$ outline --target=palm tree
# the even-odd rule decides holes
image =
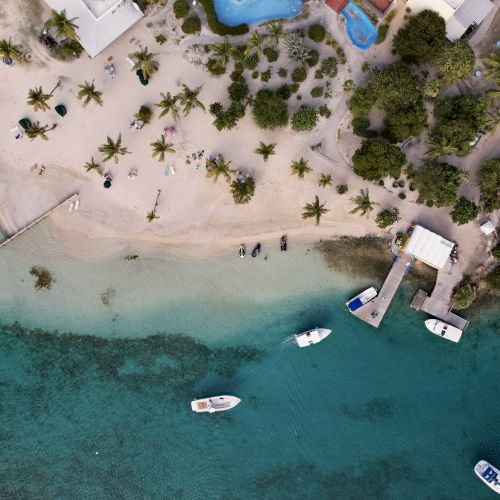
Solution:
[[[172,148],[173,144],[167,143],[165,141],[165,136],[162,135],[160,139],[150,144],[153,149],[152,155],[154,159],[157,155],[159,162],[163,162],[165,158],[165,153],[175,153],[175,150]]]
[[[180,102],[183,107],[183,111],[185,116],[189,114],[191,110],[197,107],[201,108],[205,112],[205,107],[202,102],[198,98],[198,96],[204,86],[199,86],[194,89],[191,89],[183,83],[183,91],[179,95]]]
[[[331,186],[332,184],[332,176],[329,174],[327,174],[321,173],[319,182],[319,186],[324,188],[327,186]]]
[[[42,89],[42,87],[36,87],[33,89],[29,89],[27,104],[33,106],[35,112],[39,110],[45,111],[51,108],[47,103],[51,96],[51,94],[45,94]]]
[[[500,107],[496,105],[493,99],[489,99],[489,105],[486,111],[485,116],[485,122],[484,126],[485,130],[489,132],[495,130],[497,126],[500,121]]]
[[[500,97],[500,89],[491,89],[487,91],[485,95],[494,99]]]
[[[92,82],[85,81],[85,83],[79,85],[79,89],[77,96],[78,100],[84,99],[83,103],[83,107],[86,107],[92,100],[102,107],[103,102],[102,97],[102,92],[95,89],[94,79]]]
[[[141,70],[143,74],[144,79],[148,79],[159,69],[159,64],[154,58],[157,54],[149,51],[148,47],[144,47],[140,46],[140,50],[136,52],[129,54],[128,56],[135,63],[132,69],[134,71]]]
[[[103,161],[106,162],[110,160],[110,159],[114,159],[116,165],[118,162],[120,155],[130,154],[126,147],[121,147],[121,135],[120,133],[116,141],[114,141],[107,135],[107,142],[98,148],[99,152],[103,153],[104,156]]]
[[[216,44],[210,44],[209,47],[214,54],[218,57],[220,64],[224,67],[226,67],[230,60],[231,56],[233,52],[233,48],[229,41],[228,36],[224,36],[224,42]]]
[[[494,82],[498,85],[500,85],[500,52],[496,52],[490,54],[489,58],[485,58],[484,60],[488,67],[484,72],[484,75],[488,78],[492,78]]]
[[[74,18],[68,19],[66,16],[66,11],[64,8],[59,14],[56,10],[52,10],[51,17],[47,24],[48,27],[56,30],[55,38],[59,38],[63,35],[66,39],[73,40],[77,40],[78,38],[75,30],[79,27],[73,22],[78,18]]]
[[[266,144],[261,141],[260,142],[260,147],[253,151],[256,154],[262,155],[264,161],[267,162],[269,156],[276,154],[275,149],[275,148],[277,144],[275,143]]]
[[[85,170],[86,168],[86,172],[91,172],[89,171],[95,170],[98,174],[102,176],[103,172],[102,173],[102,169],[99,164],[95,162],[93,157],[92,156],[91,161],[87,162],[84,165]]]
[[[308,60],[310,56],[310,49],[304,46],[300,37],[297,34],[293,33],[288,35],[284,39],[284,43],[287,50],[288,55],[291,60],[297,63],[302,65],[306,65]]]
[[[170,112],[174,121],[177,121],[179,117],[179,108],[177,105],[178,96],[172,96],[169,91],[167,94],[161,93],[162,100],[155,106],[162,108],[162,111],[159,116],[160,118],[169,113]]]
[[[261,47],[262,41],[263,41],[261,36],[258,32],[254,31],[253,33],[252,31],[252,36],[244,41],[244,42],[246,46],[245,51],[245,55],[248,55],[251,51],[255,49],[256,53],[259,54],[261,53]]]
[[[316,194],[314,203],[307,203],[304,209],[302,216],[303,219],[312,218],[314,217],[316,220],[316,225],[319,225],[320,220],[321,216],[329,211],[325,206],[326,202],[322,204],[320,204],[318,196]]]
[[[360,215],[366,215],[368,218],[370,213],[373,210],[376,203],[371,201],[369,197],[369,193],[368,189],[364,190],[360,188],[360,194],[355,197],[351,197],[350,200],[356,205],[354,209],[349,213],[360,213]]]
[[[314,169],[308,166],[308,160],[304,160],[304,158],[301,158],[300,161],[293,161],[291,165],[292,175],[297,175],[299,179],[304,179],[305,174],[310,172]]]
[[[139,110],[134,116],[134,118],[138,121],[139,121],[144,125],[150,123],[153,113],[151,109],[149,107],[145,106],[141,106]]]
[[[155,218],[156,219],[160,217],[156,215],[156,211],[158,204],[159,197],[161,193],[161,191],[159,188],[158,191],[154,207],[152,211],[147,212],[146,218],[148,222],[152,222]]]
[[[8,40],[4,39],[0,40],[0,56],[4,62],[9,62],[7,61],[13,60],[17,62],[22,62],[22,50],[21,52],[22,46],[20,45],[16,45],[11,42],[10,36]]]
[[[34,122],[25,130],[27,135],[30,139],[35,139],[36,137],[40,137],[44,140],[48,140],[48,138],[46,134],[46,132],[50,130],[47,125],[41,126],[40,127],[40,122],[36,121],[38,122]]]
[[[275,47],[277,46],[279,42],[284,36],[283,26],[281,22],[277,21],[279,22],[273,22],[269,23],[269,27],[270,37],[272,40]]]
[[[212,159],[207,162],[207,177],[213,178],[215,183],[217,181],[219,176],[222,175],[228,182],[231,178],[231,174],[236,172],[229,167],[231,162],[225,162],[222,154],[219,154],[217,159]]]
[[[429,148],[427,154],[431,159],[435,160],[444,155],[457,154],[457,148],[450,144],[446,138],[442,138],[438,140],[431,140],[428,144]]]

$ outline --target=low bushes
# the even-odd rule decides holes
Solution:
[[[291,76],[293,82],[298,83],[305,81],[307,77],[307,73],[305,68],[301,66],[294,69]]]
[[[252,107],[252,114],[256,123],[260,128],[267,129],[273,129],[286,126],[288,122],[288,109],[287,104],[281,95],[268,89],[260,89],[256,95]]]
[[[279,55],[278,51],[270,47],[267,47],[263,49],[263,53],[266,57],[269,63],[274,62],[278,59]]]
[[[364,116],[357,116],[352,119],[353,133],[358,136],[365,138],[374,138],[378,135],[376,131],[369,129],[370,125],[370,122],[368,118]]]
[[[313,129],[316,125],[318,120],[318,115],[317,111],[310,107],[306,106],[302,106],[300,109],[293,114],[291,122],[293,130],[298,132],[309,131]]]
[[[181,26],[182,31],[186,34],[193,34],[199,32],[201,29],[201,22],[198,16],[193,15],[185,19]]]
[[[308,34],[309,38],[314,41],[318,43],[319,43],[323,42],[326,36],[326,31],[324,27],[320,24],[314,24],[309,27]]]
[[[189,13],[190,7],[187,1],[188,0],[176,0],[173,5],[173,10],[174,14],[177,19],[185,18]]]

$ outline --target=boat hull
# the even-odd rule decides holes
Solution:
[[[370,287],[354,297],[346,303],[347,309],[348,307],[349,312],[353,313],[360,308],[366,304],[371,301],[377,296],[378,292],[374,287]]]
[[[460,339],[463,332],[457,328],[442,321],[434,318],[425,321],[425,325],[427,329],[433,333],[438,336],[446,339],[453,342],[458,343]]]
[[[488,486],[494,491],[498,494],[500,494],[500,471],[495,467],[486,461],[482,460],[475,465],[474,470],[477,476]]]
[[[328,329],[320,328],[315,328],[295,335],[295,339],[299,347],[303,348],[320,342],[330,335],[332,331]]]
[[[242,400],[234,396],[226,395],[221,395],[219,396],[213,396],[211,397],[193,400],[191,403],[191,407],[193,411],[198,413],[203,412],[213,413],[218,412],[226,411],[231,409],[238,405]]]

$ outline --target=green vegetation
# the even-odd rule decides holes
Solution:
[[[90,162],[86,162],[84,165],[86,172],[95,171],[100,175],[102,176],[103,174],[102,169],[98,163],[94,161],[94,158],[92,157]]]
[[[454,166],[444,163],[429,162],[422,166],[419,170],[412,172],[414,186],[419,192],[418,202],[421,203],[425,202],[438,207],[450,206],[455,204],[458,189],[466,174]]]
[[[35,121],[37,122],[32,122],[30,126],[25,130],[28,137],[33,140],[37,137],[39,137],[43,140],[48,140],[48,138],[46,134],[49,130],[47,125],[41,126],[39,121]]]
[[[500,260],[500,245],[497,246],[497,247],[493,249],[491,253],[494,258],[498,260]]]
[[[406,160],[405,156],[398,147],[385,143],[377,139],[368,139],[363,141],[361,146],[354,154],[352,158],[355,173],[365,179],[374,181],[389,175],[395,178],[399,178],[401,171],[401,167],[405,164]]]
[[[488,67],[484,72],[485,77],[490,78],[498,85],[500,85],[500,52],[496,51],[498,52],[491,53],[489,57],[484,59],[484,61]]]
[[[144,47],[140,46],[140,50],[133,53],[128,54],[128,56],[134,63],[132,69],[133,73],[141,69],[144,79],[147,80],[158,70],[159,64],[154,58],[157,54],[153,53],[149,51],[148,47]]]
[[[293,175],[297,175],[298,178],[302,180],[305,176],[305,174],[312,172],[312,168],[308,166],[308,161],[303,158],[302,158],[297,162],[298,161],[293,161],[290,168],[291,168],[291,174]]]
[[[378,135],[376,131],[369,129],[370,125],[370,122],[368,118],[364,116],[355,116],[352,121],[353,132],[354,134],[364,138],[374,138]]]
[[[264,162],[267,162],[269,156],[276,154],[275,149],[278,143],[274,143],[266,144],[261,141],[259,147],[260,148],[255,149],[253,153],[258,154],[263,157]]]
[[[216,58],[209,58],[205,66],[210,73],[212,75],[216,77],[220,76],[226,73],[226,66],[222,64],[220,60]]]
[[[310,107],[304,105],[292,115],[291,124],[293,130],[299,132],[309,131],[313,129],[317,124],[318,120],[318,114],[316,110]]]
[[[60,39],[65,38],[72,41],[76,41],[78,38],[76,34],[76,30],[78,26],[74,21],[78,18],[74,18],[68,19],[66,16],[66,10],[64,9],[59,13],[55,10],[51,10],[51,17],[47,23],[47,27],[55,30],[55,38]]]
[[[326,202],[322,204],[320,204],[318,196],[316,194],[314,203],[307,203],[303,209],[304,211],[302,215],[303,219],[311,218],[315,218],[316,222],[316,225],[319,225],[320,220],[321,216],[329,211],[325,206]]]
[[[108,136],[105,144],[101,145],[98,149],[104,156],[102,161],[106,162],[112,159],[114,159],[116,165],[118,163],[119,157],[129,153],[126,147],[121,147],[121,135],[120,133],[116,141],[114,141]]]
[[[434,64],[438,72],[444,81],[449,84],[458,83],[468,76],[472,74],[475,62],[475,55],[468,43],[462,40],[458,40],[452,43],[446,43],[441,51],[437,55]]]
[[[145,106],[141,106],[138,112],[134,114],[134,118],[142,123],[142,125],[145,125],[150,123],[153,114],[152,110],[149,107]]]
[[[317,86],[312,89],[310,93],[313,98],[318,98],[323,96],[324,92],[324,88],[321,86]]]
[[[326,31],[324,27],[320,24],[314,24],[309,27],[308,32],[308,37],[315,42],[319,43],[323,42],[326,36]]]
[[[471,306],[474,301],[476,296],[475,292],[469,284],[461,284],[455,291],[453,295],[453,309],[458,310],[466,309]]]
[[[30,275],[36,277],[37,279],[35,283],[35,289],[39,290],[43,288],[49,290],[54,282],[56,281],[50,272],[45,268],[41,266],[33,266],[30,270]]]
[[[164,134],[159,139],[150,144],[152,148],[152,158],[158,157],[158,162],[164,162],[165,158],[165,153],[175,153],[175,151],[170,143],[166,143]]]
[[[252,107],[252,114],[255,121],[260,128],[267,129],[273,129],[286,126],[288,122],[288,110],[286,102],[279,93],[268,89],[260,89],[256,95]]]
[[[452,221],[458,225],[462,225],[467,223],[477,218],[479,214],[479,206],[464,197],[460,197],[456,202],[454,207],[450,214]]]
[[[485,278],[485,282],[489,285],[489,287],[496,291],[500,291],[500,266],[496,266]]]
[[[255,179],[251,176],[247,176],[242,180],[234,180],[231,184],[231,190],[235,204],[248,204],[254,195],[255,191]]]
[[[193,34],[198,33],[201,29],[201,22],[198,16],[194,15],[185,19],[181,26],[181,30],[186,34]]]
[[[248,96],[249,90],[247,83],[244,81],[240,82],[234,82],[228,87],[228,91],[229,97],[232,101],[241,101]]]
[[[443,82],[441,79],[437,78],[425,82],[423,90],[424,95],[431,98],[436,98],[439,94],[441,91],[443,87]]]
[[[384,23],[378,26],[378,34],[376,42],[376,44],[380,44],[384,42],[387,36],[389,29],[389,25]]]
[[[22,45],[17,45],[12,43],[10,36],[8,40],[4,39],[0,39],[0,57],[3,61],[7,61],[11,60],[15,61],[19,63],[22,61]]]
[[[342,195],[348,192],[348,186],[345,184],[341,184],[336,187],[337,194]]]
[[[190,9],[190,7],[187,1],[188,0],[175,0],[174,4],[173,5],[173,10],[174,14],[177,19],[185,18],[189,13]]]
[[[230,168],[231,161],[225,162],[223,155],[219,154],[216,159],[212,159],[207,161],[207,174],[206,174],[208,178],[213,178],[215,183],[221,175],[228,181],[231,179],[231,175],[236,171]]]
[[[205,107],[202,102],[198,98],[198,96],[201,91],[203,87],[202,85],[197,87],[193,89],[184,84],[182,85],[183,89],[182,91],[177,97],[180,103],[183,107],[184,116],[188,116],[191,110],[194,109],[199,108],[205,111]]]
[[[28,93],[28,97],[27,104],[33,106],[35,112],[40,110],[45,111],[50,109],[50,107],[46,102],[51,98],[51,94],[44,94],[42,87],[35,87],[34,89],[30,89]]]
[[[263,49],[263,53],[266,57],[268,62],[271,63],[277,61],[277,60],[279,56],[279,52],[275,49],[271,47],[266,47]]]
[[[436,105],[434,113],[437,119],[437,124],[430,135],[433,142],[437,142],[446,141],[451,147],[455,148],[455,154],[462,157],[468,154],[472,147],[470,144],[485,124],[486,106],[487,104],[485,99],[479,99],[471,95],[463,95],[451,98],[445,98]]]
[[[310,49],[309,51],[309,55],[307,59],[307,66],[312,67],[316,66],[319,61],[320,56],[318,51],[314,49]]]
[[[286,68],[281,67],[278,71],[278,75],[279,77],[284,79],[286,78],[288,74],[288,70]]]
[[[400,220],[398,208],[391,209],[386,209],[378,213],[375,222],[379,228],[384,229],[394,224]]]
[[[500,158],[488,159],[483,162],[477,174],[480,186],[481,198],[481,203],[484,213],[490,213],[496,210],[500,209]]]
[[[414,16],[410,17],[409,22],[397,32],[393,40],[393,46],[396,51],[404,62],[416,64],[428,63],[433,61],[438,55],[446,42],[446,28],[444,19],[434,11],[429,10],[425,10]]]
[[[385,125],[384,135],[389,141],[395,143],[403,141],[410,137],[418,136],[427,124],[427,113],[422,101],[416,102],[405,107],[401,107],[391,113],[387,113],[384,119],[384,127]]]
[[[220,103],[215,103],[211,104],[209,110],[212,115],[215,116],[214,125],[218,130],[228,129],[229,130],[235,127],[240,119],[245,115],[245,107],[240,101],[232,101],[232,102],[226,111]]]
[[[305,81],[307,77],[307,73],[306,69],[302,66],[299,66],[292,71],[291,77],[293,82],[299,83]]]
[[[146,218],[148,222],[152,222],[154,220],[159,218],[160,217],[156,215],[156,211],[158,204],[158,202],[161,192],[160,188],[158,191],[153,210],[147,212]],[[109,302],[109,298],[110,297],[106,296],[103,298],[103,302],[106,306],[108,300]]]
[[[376,203],[371,201],[369,197],[369,193],[368,189],[360,189],[360,194],[357,196],[349,199],[355,204],[355,208],[349,212],[353,214],[358,213],[362,216],[365,215],[368,217],[373,210]]]
[[[207,18],[208,23],[210,28],[213,33],[223,36],[228,35],[241,35],[246,34],[249,30],[248,26],[245,24],[233,27],[230,27],[219,22],[214,7],[213,0],[198,0],[198,3],[201,4],[205,11]]]
[[[301,39],[297,33],[293,33],[284,37],[284,43],[287,50],[288,57],[294,62],[301,65],[306,65],[311,50],[304,46]]]
[[[77,96],[79,100],[83,99],[83,107],[86,107],[92,100],[101,107],[103,103],[102,96],[102,92],[95,89],[94,79],[92,82],[85,81],[84,84],[81,84],[78,86],[80,90],[78,91]]]
[[[253,54],[249,55],[248,55],[243,62],[246,69],[252,70],[256,69],[260,61],[260,57],[257,52]]]
[[[158,44],[163,45],[167,40],[166,36],[163,34],[159,34],[155,36],[155,40]]]
[[[319,181],[319,186],[324,188],[332,185],[332,176],[329,174],[321,173]]]
[[[335,57],[329,57],[327,58],[322,60],[320,66],[320,70],[322,74],[328,77],[332,78],[336,76],[337,74],[337,61]]]
[[[173,119],[176,121],[179,119],[179,108],[177,104],[178,96],[172,96],[169,91],[167,94],[162,93],[160,94],[162,98],[160,103],[154,104],[162,110],[159,116],[161,118],[169,113],[171,113]]]

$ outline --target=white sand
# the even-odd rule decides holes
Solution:
[[[332,34],[345,49],[348,63],[335,80],[334,95],[330,107],[336,109],[329,121],[322,120],[320,128],[309,135],[299,135],[286,131],[266,132],[254,127],[249,111],[234,131],[217,132],[210,114],[197,110],[175,124],[169,116],[159,120],[156,108],[152,123],[141,130],[130,130],[128,124],[141,105],[154,106],[160,99],[160,92],[178,93],[177,79],[192,87],[204,85],[200,98],[207,107],[215,100],[227,105],[228,76],[216,80],[182,58],[183,48],[156,44],[145,19],[93,60],[84,55],[70,64],[52,60],[32,36],[19,34],[17,30],[27,22],[24,15],[19,13],[14,0],[6,4],[0,35],[30,46],[34,59],[30,65],[2,66],[2,98],[0,158],[0,230],[7,234],[14,232],[72,192],[78,191],[81,196],[80,211],[69,213],[64,208],[51,217],[51,230],[54,238],[75,255],[90,258],[118,252],[160,251],[192,256],[203,256],[236,250],[241,241],[250,245],[259,240],[277,246],[280,234],[287,233],[289,238],[318,239],[342,234],[359,235],[381,232],[373,222],[379,208],[398,206],[403,219],[392,231],[407,227],[408,223],[419,222],[460,243],[464,265],[480,254],[475,247],[484,245],[476,223],[459,227],[452,225],[446,209],[429,209],[397,198],[397,194],[365,182],[354,174],[337,143],[337,129],[345,113],[345,97],[341,91],[341,83],[345,78],[361,79],[360,63],[366,57],[353,49],[339,29],[338,20],[330,10],[314,10],[308,24],[316,17],[327,18]],[[215,183],[206,178],[203,166],[197,173],[195,164],[185,165],[185,155],[202,149],[209,153],[222,153],[232,166],[256,176],[256,195],[249,205],[236,206],[223,179]],[[131,154],[121,158],[118,165],[109,162],[103,166],[112,172],[113,184],[110,190],[103,189],[103,179],[94,172],[86,173],[82,165],[92,157],[99,161],[98,147],[109,135],[115,140],[119,133]],[[159,53],[160,68],[147,87],[141,86],[125,57],[138,47],[139,41]],[[41,85],[48,93],[59,79],[64,82],[50,101],[51,107],[62,102],[68,109],[67,117],[61,118],[53,111],[35,113],[26,103],[28,89]],[[58,123],[48,141],[23,139],[16,142],[9,131],[23,116],[47,124]],[[163,164],[151,157],[150,143],[159,138],[164,127],[176,125],[179,134],[172,140],[178,153],[169,155]],[[374,201],[380,203],[369,220],[349,213],[353,206],[348,198],[367,186]],[[103,91],[104,107],[90,103],[86,110],[76,98],[77,86],[85,80],[95,80],[97,89]],[[316,193],[330,210],[318,225],[301,217],[304,204],[313,201]],[[290,163],[302,156],[308,159],[315,170],[302,181],[290,175]],[[317,186],[320,172],[331,173],[335,184],[349,184],[349,194],[340,197],[332,186],[324,189]],[[278,142],[277,154],[266,163],[252,152],[260,142]],[[467,159],[468,163],[493,152],[496,137],[486,138]],[[149,224],[144,216],[153,206],[158,188],[162,190],[157,213],[160,218]],[[321,141],[331,161],[311,151],[308,145]],[[110,56],[118,73],[112,80],[103,71]],[[35,162],[48,168],[41,177],[29,170]],[[176,175],[164,175],[164,164],[175,164]],[[375,54],[385,60],[389,51],[385,44]],[[137,168],[138,176],[134,181],[126,179],[130,168]],[[357,139],[350,134],[346,144],[353,148]],[[304,91],[303,103],[312,100]],[[43,20],[50,12],[44,6]],[[294,108],[301,104],[291,98]],[[283,64],[273,63],[275,71]],[[259,86],[252,81],[252,92]]]

